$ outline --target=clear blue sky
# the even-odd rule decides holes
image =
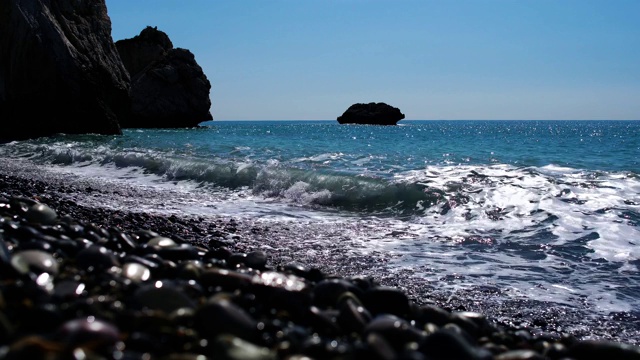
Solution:
[[[384,102],[397,107],[411,119],[640,119],[640,0],[185,0],[106,0],[114,41],[134,37],[146,26],[156,26],[170,37],[174,46],[190,50],[212,84],[212,114],[216,120],[306,119],[315,120],[334,119],[355,102]]]

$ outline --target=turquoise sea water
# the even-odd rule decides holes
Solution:
[[[595,180],[606,175],[636,177],[640,172],[640,122],[627,121],[408,121],[397,127],[359,126],[341,126],[332,121],[274,121],[206,122],[201,129],[177,130],[126,130],[123,137],[101,137],[97,136],[63,137],[14,145],[10,151],[15,155],[21,154],[43,163],[73,166],[96,164],[121,168],[136,168],[147,174],[154,174],[171,181],[192,180],[205,185],[234,190],[250,189],[253,194],[280,199],[294,186],[303,186],[308,205],[323,205],[331,209],[362,211],[391,216],[424,214],[424,207],[439,203],[447,189],[429,187],[432,172],[449,172],[461,167],[469,167],[469,175],[475,174],[473,168],[501,168],[506,172],[564,172],[584,175],[584,180]]]
[[[133,187],[153,191],[142,197],[85,197],[82,201],[97,206],[138,208],[143,211],[176,212],[244,217],[277,224],[301,224],[314,229],[305,236],[321,244],[323,231],[340,229],[351,242],[345,242],[345,252],[389,254],[388,271],[410,270],[415,276],[432,278],[453,291],[476,286],[495,285],[507,297],[521,297],[587,307],[595,311],[640,311],[640,121],[401,121],[399,126],[386,127],[338,124],[334,121],[211,121],[196,129],[163,130],[151,129],[129,129],[121,136],[61,136],[0,145],[0,156],[17,166],[68,177],[116,187]]]

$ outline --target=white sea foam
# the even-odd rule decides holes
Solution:
[[[256,171],[256,183],[266,185],[273,196],[265,198],[266,192],[253,192],[250,186],[228,189],[204,185],[191,176],[179,181],[181,171],[214,171],[219,178],[222,167],[210,170],[198,163],[177,163],[132,153],[121,159],[129,166],[106,165],[88,161],[71,166],[48,166],[47,170],[97,187],[104,184],[120,189],[118,193],[98,193],[75,200],[95,206],[166,213],[233,216],[261,221],[314,226],[321,224],[324,232],[336,231],[349,240],[344,251],[363,254],[383,254],[388,258],[387,271],[410,271],[417,277],[423,277],[455,292],[464,288],[487,285],[504,289],[502,296],[527,298],[567,304],[582,303],[604,312],[640,309],[640,299],[623,294],[621,285],[631,273],[637,281],[637,267],[632,263],[640,258],[638,226],[624,217],[623,211],[640,211],[638,195],[640,180],[618,174],[591,175],[578,170],[554,166],[537,168],[502,165],[486,166],[427,166],[424,170],[398,173],[390,185],[379,181],[366,184],[374,189],[395,184],[415,184],[427,191],[436,191],[443,196],[433,207],[423,203],[421,211],[402,219],[371,215],[357,215],[323,210],[307,206],[327,203],[333,193],[332,189],[313,187],[309,181],[292,181],[291,175],[276,159]],[[309,173],[304,176],[320,184],[338,184],[337,188],[349,185],[358,190],[356,183],[343,183],[334,175]],[[307,251],[320,251],[335,238],[318,236],[307,240],[316,244]],[[229,165],[234,173],[254,171],[255,164],[247,162]],[[156,173],[148,170],[150,166],[167,166],[168,172]]]
[[[637,275],[637,268],[628,263],[640,259],[640,251],[637,246],[640,238],[640,228],[622,215],[623,210],[639,212],[637,189],[639,184],[638,179],[617,174],[598,176],[595,180],[581,171],[564,167],[548,166],[541,168],[518,168],[502,165],[487,167],[462,166],[452,167],[429,167],[422,171],[411,171],[398,176],[401,181],[419,182],[440,189],[451,189],[444,196],[449,200],[429,209],[414,222],[423,226],[411,229],[417,236],[411,241],[415,248],[406,245],[406,239],[399,239],[388,248],[403,255],[399,266],[416,269],[428,263],[432,269],[426,273],[479,275],[488,284],[499,284],[517,289],[516,293],[531,298],[569,304],[579,301],[589,303],[595,308],[606,312],[636,309],[640,306],[639,299],[616,295],[615,285],[588,280],[592,277],[607,277],[607,272],[597,270],[598,262],[590,264],[588,259],[603,260],[619,268],[620,276],[616,281],[624,282],[625,272],[633,271]],[[471,265],[465,260],[472,255],[485,259]],[[464,202],[455,202],[458,194],[465,194],[469,198]],[[451,208],[446,213],[440,214],[447,203]],[[443,243],[438,246],[432,242],[437,238]],[[492,210],[498,210],[497,215],[490,216]],[[475,277],[472,282],[477,284],[480,280]],[[532,238],[540,244],[531,244]]]

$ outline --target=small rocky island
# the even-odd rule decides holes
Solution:
[[[357,124],[380,125],[396,125],[401,120],[405,118],[405,115],[397,108],[382,102],[377,103],[373,102],[367,104],[363,103],[357,103],[352,105],[340,116],[336,120],[341,124]]]

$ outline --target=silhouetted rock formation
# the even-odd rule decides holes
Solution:
[[[0,0],[0,122],[3,126],[0,132],[0,140],[13,140],[47,136],[59,133],[80,133],[121,134],[119,123],[126,120],[131,109],[129,96],[130,80],[111,37],[111,23],[104,0],[80,1],[64,0],[34,1]]]
[[[192,53],[185,49],[175,48],[167,35],[153,27],[147,27],[138,35],[133,38],[117,41],[116,45],[122,60],[132,79],[131,88],[132,109],[133,115],[126,121],[121,122],[122,128],[167,128],[196,127],[201,122],[213,119],[210,112],[211,102],[209,97],[211,86],[201,67],[197,63]]]
[[[166,33],[158,30],[154,27],[145,27],[140,34],[131,39],[120,40],[116,42],[116,47],[125,66],[130,74],[134,75],[139,73],[146,67],[153,62],[160,59],[165,56],[167,52],[173,48],[173,44]]]
[[[382,102],[378,103],[371,102],[367,104],[361,103],[353,104],[340,116],[336,120],[341,124],[359,124],[382,125],[396,125],[398,121],[404,119],[405,115],[401,113],[399,109]]]

